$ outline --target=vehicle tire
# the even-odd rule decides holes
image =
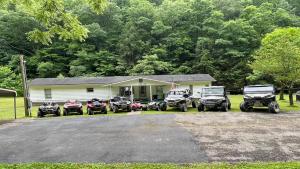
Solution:
[[[187,112],[187,107],[186,103],[181,103],[183,104],[179,104],[181,105],[179,106],[181,111],[183,112]]]
[[[197,108],[197,104],[193,101],[192,103],[192,107],[195,108]]]
[[[59,107],[56,113],[56,116],[60,116],[61,115],[61,111]]]
[[[277,114],[281,112],[280,111],[279,104],[276,102],[271,102],[268,106],[270,114],[271,113]]]
[[[247,102],[242,102],[240,105],[240,110],[243,112],[249,112],[250,111],[250,107]]]
[[[112,109],[114,113],[118,113],[118,108],[115,106],[113,106]]]
[[[79,115],[83,115],[83,111],[81,110],[78,111]]]
[[[103,114],[107,114],[108,112],[106,107],[102,112]]]
[[[160,110],[162,111],[166,111],[167,109],[167,107],[166,103],[163,103],[159,105]]]
[[[205,108],[203,104],[200,104],[198,107],[198,111],[201,112],[205,110]]]
[[[131,112],[132,110],[132,108],[131,107],[127,107],[127,112]],[[136,110],[137,109],[133,110],[136,111]]]
[[[39,110],[37,114],[38,118],[42,118],[43,117],[43,113],[40,111]]]
[[[141,109],[144,111],[148,111],[148,107],[146,106]]]
[[[221,108],[222,106],[221,110],[225,112],[228,112],[228,107],[229,107],[227,103],[225,102],[223,102]]]
[[[231,110],[231,104],[228,105],[228,110]]]
[[[67,116],[68,115],[68,111],[66,110],[63,111],[63,116]]]
[[[93,115],[92,109],[91,111],[88,107],[87,112],[88,115]]]

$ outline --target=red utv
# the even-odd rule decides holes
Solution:
[[[95,115],[93,114],[97,113],[107,114],[107,105],[105,101],[97,99],[98,98],[94,98],[94,99],[88,101],[87,104],[87,111],[88,115]]]
[[[148,107],[147,106],[147,102],[143,100],[140,101],[136,100],[131,106],[132,110],[135,111],[141,110],[146,111],[147,111]]]
[[[76,113],[80,115],[83,115],[82,103],[77,100],[68,100],[64,105],[63,117],[64,116],[66,116],[72,113]]]

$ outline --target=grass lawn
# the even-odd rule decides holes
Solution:
[[[112,164],[86,164],[64,163],[56,164],[44,163],[22,164],[0,164],[0,168],[11,169],[35,169],[39,168],[48,169],[90,169],[88,168],[97,169],[142,169],[146,168],[151,169],[186,169],[190,168],[197,169],[282,169],[300,169],[300,163],[292,162],[284,162],[282,163],[246,163],[228,164],[224,163],[202,164],[150,164],[138,163],[130,164],[126,163]]]
[[[13,98],[10,98],[0,97],[0,120],[7,120],[14,119]],[[300,104],[299,102],[295,102],[295,106],[289,106],[289,103],[288,98],[286,95],[286,100],[282,101],[279,101],[280,107],[283,112],[296,111],[300,111]],[[240,112],[239,107],[240,104],[242,100],[242,95],[232,95],[230,96],[229,96],[232,103],[232,112]],[[25,117],[24,112],[23,102],[23,98],[19,97],[18,99],[17,97],[17,118],[23,118]],[[160,111],[145,111],[141,113],[143,114],[166,114],[183,113],[179,111],[174,109],[168,109],[168,110],[164,112]],[[36,117],[37,116],[37,112],[38,106],[34,106],[32,109],[32,117]],[[193,114],[198,112],[197,109],[189,108],[188,113]],[[113,114],[112,112],[108,112],[108,115],[123,115],[127,113],[123,113]],[[85,112],[84,116],[88,116]],[[86,110],[85,106],[84,108],[84,112]]]

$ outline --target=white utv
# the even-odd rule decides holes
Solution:
[[[174,90],[170,90],[167,96],[164,101],[164,104],[161,104],[160,110],[165,111],[167,110],[167,107],[177,108],[181,111],[183,112],[187,112],[190,105],[192,105],[192,101],[190,97],[191,95],[190,91],[188,89],[184,90],[180,89],[172,89]]]
[[[244,95],[244,100],[240,105],[240,110],[243,112],[247,112],[255,108],[258,108],[267,107],[270,113],[279,113],[280,111],[279,105],[276,101],[275,89],[273,85],[251,85],[253,86],[248,86],[244,87],[243,91]]]

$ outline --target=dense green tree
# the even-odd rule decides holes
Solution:
[[[127,75],[131,73],[166,74],[210,73],[217,81],[216,85],[224,85],[230,89],[239,89],[249,83],[260,83],[263,77],[269,83],[274,83],[274,79],[268,74],[255,74],[247,78],[253,72],[247,63],[253,61],[253,53],[260,47],[262,37],[278,28],[293,27],[300,27],[299,6],[298,1],[288,0],[111,0],[107,2],[103,0],[45,0],[41,1],[25,0],[18,1],[12,0],[0,0],[1,5],[0,14],[0,65],[8,65],[17,75],[19,71],[19,54],[25,54],[28,78],[45,77],[102,76]],[[147,67],[147,69],[136,71],[142,65],[149,62],[150,56],[156,56],[153,62],[171,65],[167,70],[161,71]],[[33,40],[44,43],[35,43]],[[277,86],[282,85],[276,81]]]
[[[170,73],[171,69],[172,69],[172,65],[166,62],[160,61],[157,55],[146,55],[148,56],[144,56],[142,60],[138,61],[138,63],[131,69],[130,74],[133,75],[146,75],[161,74],[165,74]]]
[[[0,84],[0,88],[2,88],[16,90],[20,96],[22,93],[22,85],[21,78],[20,76],[15,74],[9,67],[5,66],[0,66],[0,80],[1,78]]]
[[[74,39],[82,41],[87,37],[88,30],[83,26],[74,14],[66,10],[65,7],[64,0],[46,0],[42,1],[28,0],[17,0],[19,1],[11,0],[0,0],[0,7],[4,8],[8,8],[13,5],[15,6],[14,8],[18,9],[35,18],[42,28],[36,28],[28,33],[30,39],[36,42],[40,42],[43,44],[47,44],[52,43],[53,36],[57,36],[61,39],[65,40]],[[106,0],[80,0],[81,2],[89,5],[95,12],[100,13],[102,12],[106,5]]]
[[[257,71],[266,73],[273,76],[276,81],[289,89],[289,93],[290,105],[293,105],[293,93],[292,89],[296,83],[299,83],[300,79],[300,28],[285,28],[283,29],[278,29],[273,32],[269,34],[263,39],[261,48],[255,53],[255,60],[252,64],[252,68]]]

